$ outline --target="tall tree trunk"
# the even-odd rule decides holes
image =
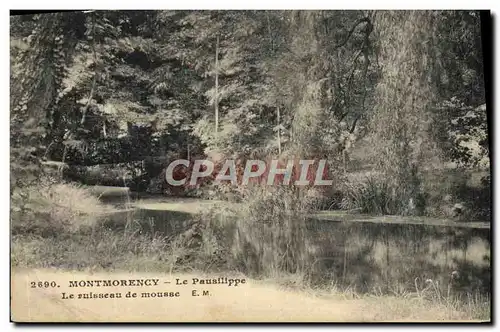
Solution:
[[[219,51],[219,36],[217,36],[216,46],[215,65],[215,96],[214,100],[215,108],[215,132],[218,136],[219,120],[218,97],[218,67],[219,67],[218,63]]]
[[[278,155],[281,155],[281,132],[280,123],[281,125],[280,118],[280,109],[278,105],[277,110],[277,122],[278,128],[277,132],[278,140]]]

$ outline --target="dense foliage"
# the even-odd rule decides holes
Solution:
[[[358,145],[366,144],[374,151],[372,160],[361,161],[391,180],[387,190],[401,202],[390,208],[382,208],[383,213],[402,213],[410,202],[426,200],[422,183],[425,169],[455,162],[460,167],[489,169],[487,130],[479,13],[462,11],[423,12],[327,11],[91,11],[11,17],[11,98],[12,186],[20,186],[29,174],[35,174],[42,160],[61,161],[70,166],[129,165],[125,184],[154,192],[158,177],[173,158],[199,158],[212,153],[241,158],[278,156],[288,158],[327,158],[330,162],[330,175],[341,182],[349,171],[349,153]]]

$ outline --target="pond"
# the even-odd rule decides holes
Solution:
[[[360,292],[400,293],[420,291],[431,284],[445,294],[450,292],[462,294],[475,293],[490,294],[491,275],[490,262],[490,227],[457,227],[450,225],[396,223],[394,219],[387,223],[367,222],[334,221],[312,216],[307,223],[306,241],[311,261],[322,279],[329,278],[339,285],[353,288]],[[215,201],[197,202],[167,199],[162,200],[145,198],[132,203],[133,209],[113,215],[107,222],[123,228],[124,220],[134,220],[144,231],[170,235],[180,233],[192,219],[193,214],[214,204]],[[232,241],[228,235],[228,246]]]

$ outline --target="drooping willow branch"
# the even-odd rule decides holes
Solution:
[[[371,24],[370,22],[370,18],[368,17],[363,17],[354,23],[353,27],[351,28],[346,37],[343,41],[334,46],[334,48],[339,48],[345,46],[354,32],[356,28],[357,27],[361,24],[364,23]]]
[[[357,62],[360,56],[363,55],[364,60],[364,64],[362,73],[363,89],[362,97],[361,102],[361,108],[362,112],[356,116],[350,128],[349,132],[353,133],[359,120],[364,112],[365,108],[365,104],[367,93],[367,84],[368,69],[370,64],[369,55],[369,50],[371,46],[369,38],[373,30],[373,25],[370,18],[367,16],[357,21],[349,33],[344,45],[347,41],[356,27],[360,24],[364,22],[366,23],[363,42],[360,49],[356,53],[352,62],[352,66],[347,81],[346,87],[349,89],[352,85],[354,80],[354,76],[355,72],[358,67]],[[349,110],[345,112],[341,113],[339,121],[341,121],[349,114]],[[332,110],[338,103],[337,97],[331,108]]]

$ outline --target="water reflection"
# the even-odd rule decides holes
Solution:
[[[373,287],[383,287],[387,291],[394,291],[394,288],[416,289],[415,283],[425,288],[425,281],[432,280],[439,285],[442,291],[467,292],[475,292],[490,293],[490,229],[461,228],[425,225],[384,224],[368,223],[335,223],[318,221],[311,231],[313,255],[322,261],[320,271],[328,271],[335,278],[362,291],[371,291]]]
[[[398,292],[402,290],[410,290],[423,289],[428,281],[432,280],[444,294],[450,292],[461,294],[473,292],[490,293],[490,230],[486,228],[461,228],[448,226],[334,222],[321,220],[309,220],[306,240],[313,265],[311,275],[315,281],[335,280],[338,284],[351,287],[360,292],[370,292],[376,290],[385,293]],[[192,215],[188,213],[160,210],[138,210],[112,215],[105,223],[115,228],[123,228],[125,224],[124,220],[135,220],[144,232],[159,233],[163,235],[174,235],[185,230],[192,219]],[[230,247],[233,233],[231,229],[227,229],[227,243]]]

